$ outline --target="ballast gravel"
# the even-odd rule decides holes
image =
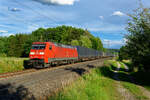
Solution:
[[[92,68],[98,67],[102,66],[105,60],[112,59],[110,58],[101,58],[101,59],[90,61],[78,63],[73,64],[69,65],[62,65],[66,67],[62,67],[52,70],[47,70],[30,73],[7,78],[5,79],[0,79],[0,100],[44,100],[48,97],[61,89],[61,88],[74,81],[79,77],[90,70]]]

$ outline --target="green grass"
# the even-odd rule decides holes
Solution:
[[[130,78],[127,76],[131,74],[131,72],[118,71],[119,77],[119,78],[121,81],[122,86],[127,89],[139,100],[148,100],[148,99],[146,96],[145,97],[143,93],[137,85],[133,83],[132,82]],[[121,68],[125,69],[124,68],[123,62],[118,62],[121,64]],[[131,64],[131,62],[129,61],[125,61],[125,64]],[[134,77],[140,77],[138,75],[140,75],[141,78],[142,75],[138,74],[136,76],[134,73]],[[115,61],[114,60],[112,64],[114,68],[115,67],[118,68],[116,67],[118,66],[114,66]],[[117,61],[116,62],[117,64]]]
[[[107,67],[111,66],[109,65],[116,66],[117,66],[117,62],[114,60],[109,60],[104,63],[107,64]]]
[[[119,62],[121,66],[119,66],[123,69],[125,69],[124,64],[121,62]]]
[[[127,82],[121,82],[124,88],[128,89],[138,100],[147,100],[149,99],[145,96],[144,95],[142,91],[134,84]]]
[[[29,59],[27,58],[22,58],[8,57],[0,57],[0,73],[4,73],[11,72],[19,71],[24,69],[23,65],[23,61]]]
[[[130,72],[131,72],[135,70],[137,70],[133,68],[133,64],[132,64],[131,60],[123,60],[122,63],[126,64],[128,67]]]
[[[90,74],[83,75],[80,79],[71,85],[63,89],[62,91],[55,95],[49,98],[51,99],[48,100],[120,100],[121,97],[119,96],[117,91],[115,87],[116,87],[115,81],[112,79],[106,77],[101,73],[107,73],[105,69],[105,67],[102,68],[104,69],[96,69],[92,70]]]

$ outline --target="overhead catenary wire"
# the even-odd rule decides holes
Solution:
[[[19,1],[16,0],[12,1],[27,8],[30,9],[30,10],[38,15],[43,16],[43,17],[48,19],[49,21],[54,22],[56,23],[57,22],[53,19],[47,16],[36,10],[31,7],[19,2]],[[31,25],[36,25],[32,23],[29,21],[31,20],[23,19],[16,18],[16,15],[8,13],[6,13],[14,19],[14,20],[23,22],[24,24]],[[5,26],[3,27],[7,27],[9,26]],[[8,8],[9,10],[9,7]],[[15,11],[15,13],[16,13],[16,12]]]
[[[24,4],[17,0],[12,1],[20,5],[29,9],[33,12],[37,14],[38,15],[42,16],[52,22],[56,22],[56,21],[48,16],[47,16],[44,14],[43,14],[40,12],[36,10],[31,7]],[[17,15],[9,13],[7,14],[13,18],[13,20],[20,21],[25,24],[34,26],[37,24],[31,23],[30,19],[23,19],[17,18],[16,19]],[[7,27],[9,26],[5,26],[3,27]],[[9,6],[8,9],[9,11]],[[16,12],[15,11],[15,13],[16,13]],[[14,26],[14,28],[15,28],[15,27]]]
[[[42,16],[46,18],[50,21],[56,23],[56,21],[48,16],[47,16],[44,14],[32,8],[33,8],[24,4],[19,2],[20,1],[14,0],[16,4],[16,3],[23,6],[24,7],[28,8],[29,9],[33,12],[41,16]],[[49,40],[46,40],[46,41],[49,41]],[[47,34],[46,35],[47,35]],[[46,36],[47,37],[47,36]]]
[[[22,3],[19,2],[21,1],[14,0],[14,2],[25,7],[29,9],[33,12],[39,15],[44,17],[53,22],[55,22],[57,21],[53,19],[48,16],[47,16],[44,14],[34,9],[33,8]]]

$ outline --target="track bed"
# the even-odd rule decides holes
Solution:
[[[24,74],[6,78],[0,79],[0,100],[18,100],[22,99],[29,100],[33,100],[37,99],[42,100],[53,93],[59,90],[63,86],[68,84],[76,79],[83,74],[87,72],[92,68],[100,66],[104,65],[103,64],[104,60],[110,59],[112,58],[102,58],[104,59],[99,59],[97,60],[84,62],[68,65],[66,65],[52,69],[46,69]]]

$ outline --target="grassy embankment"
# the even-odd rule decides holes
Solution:
[[[63,90],[51,97],[50,98],[49,100],[121,100],[121,98],[117,90],[116,89],[116,85],[114,80],[108,77],[106,77],[102,74],[104,73],[110,76],[113,74],[106,71],[107,67],[103,67],[101,70],[100,68],[94,69],[88,74],[83,75],[79,80],[72,84],[67,87],[66,86]]]
[[[24,68],[23,64],[24,60],[27,60],[29,58],[22,58],[8,57],[0,57],[0,73],[14,72],[17,71],[23,70]]]
[[[71,85],[67,87],[66,86],[63,90],[51,97],[50,96],[50,100],[122,100],[121,94],[117,91],[116,81],[113,77],[115,73],[114,72],[114,71],[117,67],[118,66],[117,61],[111,60],[106,62],[104,67],[94,69],[88,74],[84,75],[77,81]],[[122,65],[120,66],[122,70],[120,71],[118,71],[118,77],[120,80],[120,85],[121,85],[125,88],[138,100],[148,100],[148,99],[143,93],[137,85],[132,82],[132,78],[131,80],[129,77],[130,72],[127,72],[123,70],[124,68],[123,62],[118,62]],[[130,62],[127,63],[130,64]]]

